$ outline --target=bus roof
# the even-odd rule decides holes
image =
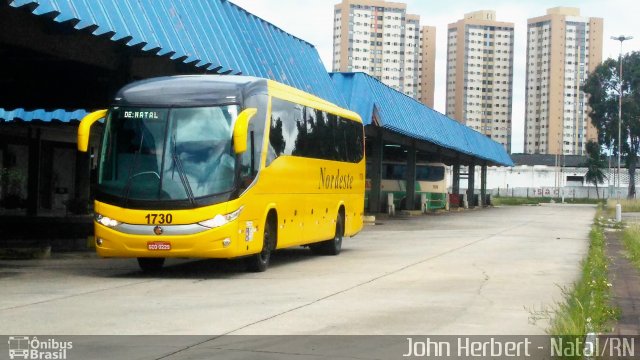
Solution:
[[[326,100],[287,85],[271,80],[248,76],[228,75],[182,75],[153,78],[132,83],[122,88],[117,94],[115,98],[114,106],[169,107],[195,107],[239,103],[246,97],[257,94],[275,94],[284,99],[330,111],[358,122],[361,122],[360,116],[356,113],[340,107]]]
[[[180,76],[173,76],[153,78],[132,83],[122,88],[116,95],[114,105],[118,106],[173,107],[191,107],[238,103],[248,96],[260,93],[267,94],[267,80],[255,77],[245,76],[201,75],[184,75]]]

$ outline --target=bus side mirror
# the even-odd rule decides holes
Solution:
[[[106,117],[107,110],[98,110],[100,111],[93,112],[85,116],[82,120],[79,126],[78,130],[77,141],[77,145],[78,151],[83,152],[87,152],[89,143],[90,131],[91,126],[97,121],[101,119]]]
[[[237,154],[241,154],[247,151],[248,126],[250,120],[257,112],[257,108],[247,108],[240,113],[237,117],[233,133],[234,152]]]

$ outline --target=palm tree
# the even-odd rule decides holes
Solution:
[[[599,144],[593,141],[589,141],[586,145],[586,151],[588,155],[587,161],[584,165],[587,169],[585,177],[586,181],[595,185],[597,194],[597,198],[599,201],[599,193],[598,184],[603,183],[606,178],[603,170],[607,165],[605,161],[602,157]]]

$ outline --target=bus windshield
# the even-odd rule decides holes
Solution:
[[[445,170],[444,166],[440,165],[441,166],[428,165],[424,166],[418,165],[416,168],[416,179],[420,181],[426,181],[433,182],[442,181],[445,176]]]
[[[99,167],[98,185],[101,192],[127,200],[149,201],[184,200],[190,201],[195,207],[195,199],[226,193],[234,189],[235,161],[232,149],[233,124],[240,108],[236,105],[225,106],[182,108],[112,108],[107,119]]]

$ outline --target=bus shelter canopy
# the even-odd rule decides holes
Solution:
[[[507,166],[513,166],[512,160],[501,144],[474,130],[426,106],[414,99],[384,84],[378,80],[364,73],[331,73],[332,79],[349,104],[349,108],[361,116],[365,125],[376,125],[393,132],[418,140],[428,142],[453,151],[473,157],[492,165]]]

